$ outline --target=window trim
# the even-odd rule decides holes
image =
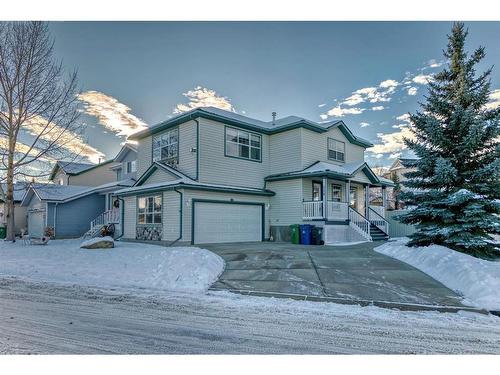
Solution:
[[[224,130],[224,156],[226,157],[243,160],[254,162],[262,163],[263,155],[263,135],[259,133],[253,132],[235,127],[225,125]],[[249,142],[249,158],[240,157],[240,156],[229,155],[227,152],[227,130],[228,128],[234,130],[248,133],[249,135],[249,140],[251,135],[254,135],[260,137],[260,158],[259,160],[253,159],[250,158],[251,152],[251,148],[250,144],[251,140]],[[255,148],[257,147],[252,147]]]
[[[343,191],[346,189],[339,183],[333,182],[331,183],[330,184],[330,201],[334,202],[338,202],[342,203],[344,198],[343,195]],[[339,188],[339,199],[338,201],[333,199],[333,186],[335,186]]]
[[[341,141],[337,139],[331,137],[327,137],[327,159],[333,161],[340,163],[345,163],[346,155],[346,142]],[[344,160],[341,160],[330,158],[330,150],[329,146],[330,140],[332,140],[343,144],[344,146]],[[333,151],[335,151],[334,149]]]
[[[179,164],[180,160],[180,131],[179,126],[175,126],[166,130],[152,135],[151,138],[151,163],[157,162],[161,162],[169,159],[160,159],[155,161],[154,158],[154,138],[162,135],[163,134],[176,130],[177,132],[177,154],[176,156],[177,160],[177,164]]]
[[[164,209],[163,193],[160,192],[159,194],[146,194],[138,195],[136,198],[136,226],[140,226],[142,227],[147,226],[152,227],[163,226],[163,207]],[[161,212],[160,210],[161,218],[161,222],[159,223],[139,223],[139,200],[142,198],[148,198],[150,197],[160,197],[161,201]],[[153,218],[153,222],[154,220],[155,211],[152,211]],[[144,214],[146,215],[146,211]]]

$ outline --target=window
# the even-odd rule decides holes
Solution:
[[[338,184],[331,184],[331,200],[335,202],[342,202],[342,186]]]
[[[176,128],[157,135],[153,137],[153,161],[160,161],[165,162],[170,165],[174,165],[178,163],[178,128]]]
[[[161,195],[154,195],[156,196],[140,197],[138,199],[137,222],[139,225],[160,224],[162,223],[162,199]]]
[[[339,161],[344,162],[345,160],[345,143],[334,139],[328,138],[328,159],[336,161]]]
[[[315,201],[320,201],[323,199],[322,196],[322,183],[320,182],[313,181],[312,184],[312,200]]]
[[[137,163],[135,159],[134,161],[130,161],[126,163],[126,168],[127,174],[134,173],[137,171]]]
[[[64,185],[64,181],[63,178],[60,178],[59,181],[59,185]]]
[[[261,135],[250,133],[232,128],[226,127],[226,155],[228,156],[241,158],[256,161],[261,161]]]

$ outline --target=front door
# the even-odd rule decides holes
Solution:
[[[322,182],[314,181],[312,183],[312,200],[315,201],[322,201],[323,197]]]
[[[357,187],[352,187],[351,185],[350,189],[349,206],[355,209],[357,209],[358,205],[358,191]]]

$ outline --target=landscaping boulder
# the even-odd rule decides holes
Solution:
[[[89,249],[98,249],[113,248],[114,246],[114,242],[113,238],[112,238],[108,236],[104,237],[98,237],[90,239],[84,242],[80,245],[80,248]]]

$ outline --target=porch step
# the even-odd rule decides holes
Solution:
[[[370,224],[370,234],[372,238],[373,241],[381,241],[381,240],[385,241],[389,239],[389,236],[386,234],[381,230],[379,228],[372,224]]]

